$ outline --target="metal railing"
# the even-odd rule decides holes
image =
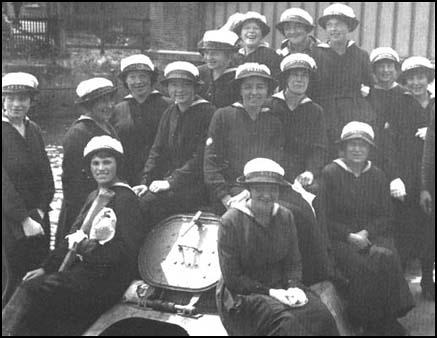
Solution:
[[[59,21],[57,18],[25,17],[20,17],[20,19],[13,23],[4,18],[2,24],[2,52],[9,56],[16,57],[28,57],[33,56],[44,57],[56,54],[58,40],[59,38],[58,34],[59,30],[58,27]]]

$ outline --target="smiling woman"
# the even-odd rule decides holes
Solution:
[[[62,242],[65,236],[69,231],[74,221],[89,193],[96,188],[96,182],[89,174],[89,170],[83,166],[82,156],[84,148],[93,136],[108,135],[116,137],[117,133],[108,121],[112,113],[113,103],[113,95],[116,89],[110,80],[103,78],[93,78],[81,82],[77,88],[78,97],[77,102],[83,110],[83,114],[73,124],[66,134],[63,141],[64,155],[62,169],[63,202],[59,219],[56,237],[56,245]]]

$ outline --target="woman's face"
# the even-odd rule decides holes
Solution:
[[[126,83],[129,90],[134,97],[142,97],[147,96],[151,93],[152,89],[152,82],[150,74],[145,71],[136,70],[138,71],[131,71],[127,74],[126,79]]]
[[[279,186],[275,184],[263,183],[257,184],[250,184],[249,188],[251,197],[251,209],[255,216],[259,216],[261,218],[266,217],[270,217],[272,213],[273,205],[278,201],[279,197]]]
[[[114,99],[112,95],[105,95],[97,99],[92,108],[93,116],[98,118],[98,120],[109,121],[110,118],[113,112],[114,104]]]
[[[285,37],[293,44],[298,45],[305,43],[305,42],[308,37],[308,33],[304,24],[297,22],[286,22],[283,27]]]
[[[406,87],[409,89],[414,96],[422,96],[426,94],[427,92],[429,83],[428,78],[425,72],[423,71],[416,71],[406,75],[405,80]]]
[[[99,187],[107,187],[112,185],[117,179],[117,165],[116,158],[112,156],[104,155],[98,153],[92,157],[90,165],[90,169],[93,176]]]
[[[346,142],[344,151],[345,155],[345,159],[349,162],[357,164],[361,164],[367,161],[370,150],[370,145],[365,141],[361,139],[352,139],[347,141]]]
[[[205,62],[207,66],[210,70],[220,69],[224,69],[228,67],[230,63],[231,59],[229,53],[226,52],[222,50],[207,50],[203,51],[203,57]]]
[[[260,26],[256,21],[252,20],[249,20],[243,24],[241,31],[240,37],[246,47],[255,48],[259,46],[262,40],[262,31]]]
[[[257,108],[261,107],[269,96],[269,86],[267,80],[261,77],[256,76],[252,76],[242,80],[241,87],[241,95],[244,107],[249,108]]]
[[[309,71],[306,69],[294,69],[289,72],[289,74],[287,82],[287,90],[292,93],[296,95],[301,95],[305,94],[309,84],[310,76]]]
[[[347,23],[344,21],[340,19],[336,18],[332,18],[327,21],[326,26],[326,31],[328,35],[329,40],[333,42],[339,42],[337,43],[344,42],[344,44],[347,40],[347,34],[349,33],[349,29]]]
[[[3,99],[3,105],[6,112],[7,117],[14,120],[23,120],[28,112],[30,108],[31,104],[31,98],[29,94],[23,93],[19,93],[15,94],[6,94]]]
[[[178,105],[190,105],[194,101],[195,95],[195,88],[194,84],[190,80],[180,79],[171,79],[168,83],[168,90],[170,98]]]
[[[395,61],[387,60],[382,60],[380,61],[375,63],[374,66],[374,71],[376,78],[379,83],[385,83],[383,84],[392,83],[396,80],[397,73]]]

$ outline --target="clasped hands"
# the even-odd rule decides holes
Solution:
[[[305,293],[302,289],[295,287],[291,287],[286,290],[284,289],[270,289],[269,291],[269,295],[284,304],[290,306],[296,306],[304,304],[308,301],[308,299]]]

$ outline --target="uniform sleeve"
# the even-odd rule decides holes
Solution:
[[[196,184],[195,180],[200,178],[202,172],[203,160],[205,145],[209,124],[214,111],[215,110],[213,106],[209,106],[208,108],[203,111],[202,119],[202,123],[200,123],[197,137],[197,145],[195,151],[190,159],[181,167],[173,171],[171,175],[167,178],[172,189],[180,187],[185,185],[192,184]]]
[[[41,197],[39,201],[39,208],[45,212],[49,211],[51,202],[53,198],[55,191],[54,182],[50,164],[45,148],[44,142],[39,128],[38,126],[37,132],[37,136],[40,147],[40,155],[41,153],[40,163],[42,179],[42,188],[40,194]]]
[[[363,84],[369,87],[373,86],[372,69],[369,57],[369,55],[366,51],[362,50],[363,52],[361,65],[362,69],[362,84]]]
[[[431,113],[431,122],[429,127],[428,127],[424,145],[424,148],[422,162],[422,173],[421,178],[422,190],[427,190],[434,189],[433,184],[435,180],[435,106],[433,106]]]
[[[24,237],[24,232],[21,225],[24,220],[29,216],[28,212],[25,207],[24,202],[16,190],[7,173],[7,172],[2,165],[2,214],[6,217],[16,222],[15,226],[13,228],[9,229],[15,238],[19,239]]]
[[[170,108],[163,113],[159,123],[158,128],[154,142],[151,148],[143,170],[143,174],[141,184],[149,185],[155,178],[155,174],[158,169],[161,158],[163,155],[165,145],[168,134],[168,123],[170,112]]]
[[[206,142],[204,160],[204,174],[205,182],[208,187],[220,201],[225,196],[230,193],[230,188],[227,183],[223,172],[226,170],[227,166],[224,159],[224,130],[225,126],[221,108],[214,113],[211,121]]]
[[[247,295],[252,293],[269,295],[269,288],[257,281],[250,279],[248,276],[244,275],[239,259],[239,247],[238,238],[234,224],[232,224],[232,220],[222,218],[218,234],[218,251],[221,270],[227,288],[233,292],[238,294]]]
[[[332,184],[335,184],[332,177],[329,172],[326,168],[322,171],[320,183],[320,194],[317,198],[316,206],[317,204],[319,222],[326,224],[327,231],[331,240],[346,241],[348,236],[350,232],[349,228],[346,224],[336,221],[333,208],[331,204],[333,198],[341,198],[338,196],[334,196],[333,193]]]
[[[386,235],[390,233],[392,229],[393,216],[392,203],[391,199],[389,183],[385,176],[382,172],[376,172],[376,179],[372,182],[376,182],[374,187],[369,187],[369,192],[375,192],[375,195],[370,196],[370,198],[375,198],[379,203],[375,203],[376,209],[371,211],[372,213],[372,220],[367,224],[365,229],[368,231],[370,241],[374,238],[382,235]]]
[[[321,107],[317,109],[319,109],[319,114],[317,114],[317,118],[313,127],[314,132],[312,133],[311,138],[313,139],[310,150],[306,159],[305,167],[316,176],[320,174],[326,162],[327,148],[328,141],[327,136],[327,131],[323,111]]]
[[[81,182],[84,176],[83,160],[83,151],[90,137],[87,132],[74,126],[69,130],[63,142],[64,156],[62,166],[63,171],[62,176],[62,182],[64,197],[65,200],[70,201],[84,200],[88,193],[81,190],[83,184]]]
[[[288,213],[287,218],[288,223],[291,229],[291,240],[289,253],[284,263],[284,271],[286,278],[284,285],[287,285],[287,288],[292,287],[298,286],[302,284],[302,261],[298,243],[298,236],[296,227],[294,219],[291,213]]]

